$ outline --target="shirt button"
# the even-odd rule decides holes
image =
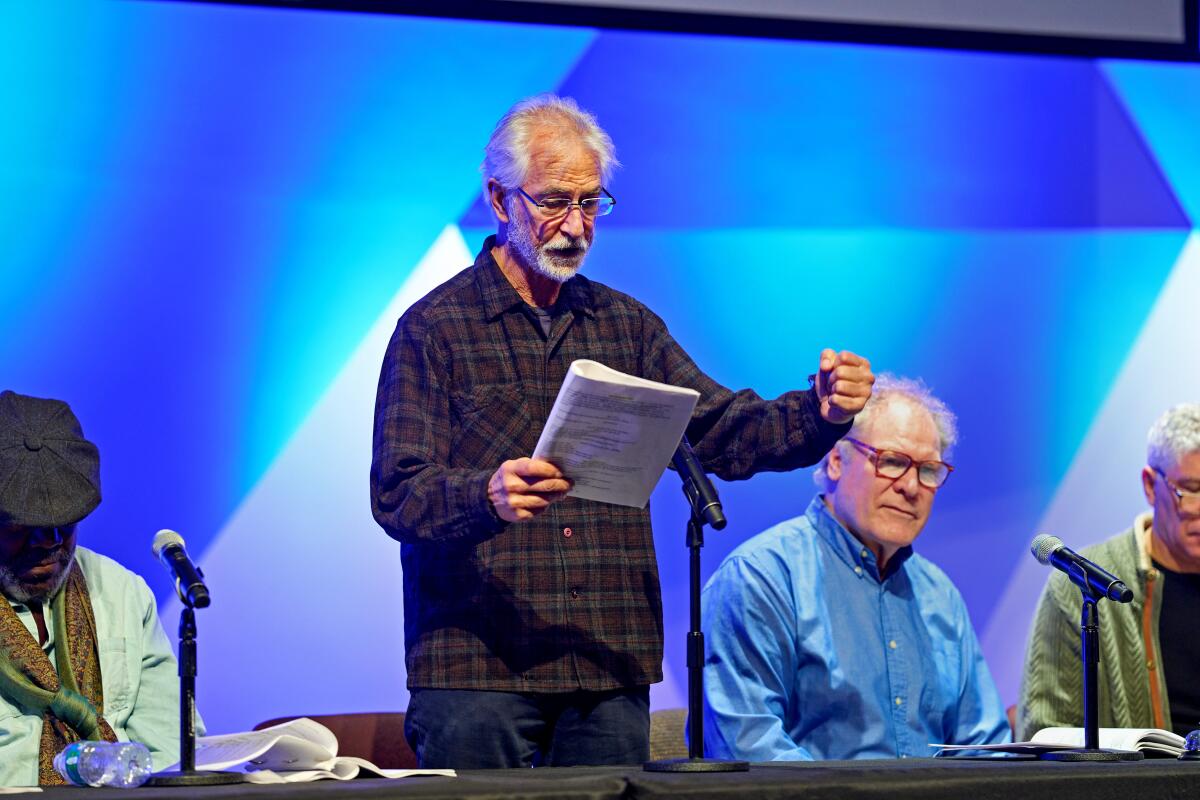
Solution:
[[[860,576],[864,573],[863,572],[862,568],[858,566],[855,566],[854,570],[855,574]]]
[[[895,640],[891,640],[888,644],[889,648],[894,650],[898,647],[897,643]]]
[[[898,696],[897,696],[894,701],[897,706],[903,705],[902,704],[902,698]]]
[[[565,527],[563,530],[564,537],[569,538],[573,535],[573,530],[569,527]]]
[[[860,554],[863,559],[864,557],[864,559],[868,557],[868,551],[865,549],[863,549]]]
[[[571,598],[576,599],[580,596],[580,591],[576,588],[572,588],[570,591]]]

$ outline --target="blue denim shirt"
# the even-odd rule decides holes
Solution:
[[[703,592],[703,617],[707,648],[705,668],[705,747],[707,755],[759,761],[933,756],[929,743],[1000,743],[1012,739],[1008,721],[959,592],[940,569],[905,547],[893,556],[887,577],[881,580],[874,555],[832,517],[821,498],[816,496],[804,515],[780,524],[740,545],[718,568]]]
[[[95,621],[104,697],[104,715],[120,740],[140,741],[149,747],[156,769],[162,769],[179,758],[179,681],[174,653],[157,615],[154,597],[143,579],[108,558],[78,546],[75,556],[87,580]],[[0,786],[35,786],[38,781],[38,758],[43,717],[30,714],[0,694]],[[56,646],[51,608],[47,605],[45,621],[50,637],[43,649],[54,664]],[[15,611],[36,638],[37,629],[31,613],[24,604],[12,604]],[[198,733],[203,733],[203,724],[197,721]]]

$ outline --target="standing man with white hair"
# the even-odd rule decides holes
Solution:
[[[374,518],[403,547],[406,664],[411,695],[405,730],[422,766],[464,768],[636,763],[648,758],[648,686],[662,679],[663,617],[649,512],[566,497],[571,479],[551,463],[530,457],[567,369],[575,359],[594,359],[626,373],[697,390],[702,395],[687,432],[704,467],[728,480],[815,463],[841,437],[870,394],[873,379],[868,362],[850,353],[821,352],[816,387],[767,401],[750,391],[731,392],[700,371],[654,313],[631,297],[577,274],[593,241],[597,219],[613,211],[616,201],[604,186],[616,162],[612,142],[593,117],[568,99],[545,95],[520,102],[500,120],[485,151],[484,190],[499,231],[486,240],[474,264],[414,304],[399,322],[384,361],[377,399],[371,488]]]
[[[1099,726],[1107,727],[1162,728],[1184,735],[1200,726],[1200,629],[1195,622],[1200,603],[1200,404],[1183,404],[1166,411],[1149,430],[1147,463],[1141,470],[1142,489],[1152,510],[1136,516],[1132,528],[1097,545],[1083,549],[1081,554],[1118,576],[1135,592],[1129,604],[1106,604],[1101,613],[1099,677]],[[1024,739],[1045,726],[1082,726],[1082,695],[1080,619],[1081,594],[1065,575],[1053,571],[1041,596],[1027,647],[1017,728]]]
[[[938,567],[913,552],[912,545],[929,518],[935,496],[953,470],[945,461],[956,439],[954,414],[919,382],[882,375],[848,435],[831,450],[814,477],[822,489],[803,514],[754,537],[735,549],[718,568],[703,591],[703,615],[708,653],[704,670],[706,751],[709,755],[758,761],[809,760],[932,756],[929,743],[986,744],[1009,741],[1009,725],[959,591]]]

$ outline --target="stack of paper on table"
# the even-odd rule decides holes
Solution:
[[[455,776],[454,770],[382,769],[362,758],[337,755],[338,745],[336,738],[329,729],[309,718],[300,718],[257,731],[201,737],[196,740],[196,769],[222,771],[226,770],[245,771],[247,782],[262,783],[305,782],[327,778],[345,780],[360,777],[398,778],[418,775]],[[168,769],[178,770],[178,764]]]
[[[1184,739],[1172,732],[1161,729],[1131,728],[1099,728],[1099,746],[1104,749],[1141,751],[1146,757],[1176,757],[1183,751]],[[1052,727],[1039,730],[1030,741],[991,745],[956,745],[934,744],[929,745],[945,752],[973,750],[1027,754],[1039,754],[1056,750],[1083,748],[1084,732],[1082,728]]]

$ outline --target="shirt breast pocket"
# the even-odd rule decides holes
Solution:
[[[528,410],[526,399],[518,387],[505,385],[478,387],[467,393],[452,395],[450,399],[453,421],[450,455],[451,467],[477,468],[498,466],[502,461],[531,455],[542,425],[534,426]]]
[[[129,660],[137,658],[137,654],[129,651],[125,637],[102,639],[99,644],[101,675],[104,694],[104,717],[115,727],[123,725],[129,715],[132,698],[132,688],[130,684],[130,677],[134,669]]]
[[[922,675],[920,707],[925,718],[953,718],[957,713],[961,679],[963,674],[961,654],[958,642],[950,639],[937,639],[929,644],[923,660],[929,659],[919,666],[918,674]]]

